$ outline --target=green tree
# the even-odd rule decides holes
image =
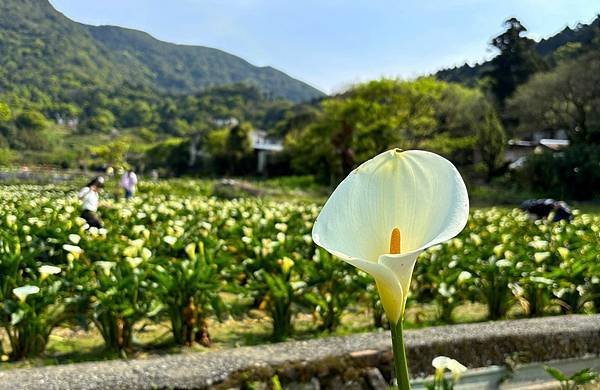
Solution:
[[[56,146],[58,140],[56,136],[48,129],[49,123],[46,119],[43,114],[35,110],[27,110],[18,114],[15,119],[16,136],[11,146],[23,150],[33,150],[38,151],[49,150]]]
[[[504,129],[494,109],[488,104],[484,104],[483,108],[483,114],[481,120],[476,128],[477,132],[477,147],[482,160],[486,167],[488,182],[495,175],[499,167],[503,161],[504,151],[506,140]]]
[[[97,108],[89,118],[87,122],[87,126],[92,130],[103,131],[108,131],[114,126],[115,122],[115,117],[112,112],[106,109],[102,108]]]
[[[596,51],[562,63],[552,71],[537,74],[527,83],[520,87],[508,104],[510,112],[519,120],[517,131],[523,134],[529,134],[535,131],[549,129],[557,130],[562,129],[567,130],[569,138],[572,143],[600,144],[600,54]]]
[[[0,101],[0,122],[6,122],[10,120],[12,115],[9,107],[7,104]]]
[[[565,60],[552,71],[537,74],[527,83],[519,87],[513,98],[509,100],[508,106],[519,122],[518,133],[529,134],[539,130],[566,130],[570,144],[562,153],[545,153],[528,157],[523,176],[523,184],[531,190],[555,197],[577,199],[592,199],[596,193],[589,188],[597,188],[600,183],[600,171],[597,166],[600,159],[600,54],[595,50],[571,60]]]
[[[12,151],[8,148],[0,145],[0,166],[5,165],[9,165],[13,160],[15,156],[13,151]]]
[[[130,140],[126,138],[120,138],[103,145],[93,146],[89,148],[90,152],[100,163],[107,164],[110,166],[123,167],[127,166],[126,158],[131,144]]]
[[[249,123],[245,122],[242,122],[230,129],[228,134],[226,143],[227,153],[230,163],[230,173],[234,173],[239,170],[239,166],[243,159],[249,156],[252,151],[251,133],[253,129]]]
[[[545,64],[539,55],[535,52],[535,41],[521,35],[528,30],[515,18],[511,18],[505,21],[506,31],[493,39],[491,44],[500,51],[499,55],[494,58],[491,62],[491,70],[486,74],[493,79],[492,87],[492,91],[502,107],[506,99],[516,90],[517,86],[527,81],[531,75],[545,68]]]
[[[321,102],[321,110],[310,123],[292,129],[286,138],[285,147],[292,157],[292,168],[299,173],[318,172],[322,179],[335,183],[343,178],[358,164],[379,153],[392,148],[411,149],[420,148],[440,153],[456,161],[469,163],[473,161],[480,124],[485,118],[485,108],[494,111],[481,92],[454,84],[437,81],[432,78],[422,78],[414,81],[389,80],[385,79],[358,85],[341,95]],[[500,156],[503,150],[496,150]]]
[[[136,127],[148,125],[152,121],[153,111],[149,104],[145,101],[140,100],[136,100],[126,108],[123,118],[123,127]]]
[[[15,119],[15,124],[19,130],[30,130],[35,132],[43,130],[47,128],[48,124],[46,119],[42,113],[33,110],[30,110],[19,113]]]
[[[167,138],[167,139],[154,145],[147,150],[145,154],[145,166],[149,169],[156,169],[167,170],[171,173],[180,174],[186,173],[189,168],[188,165],[188,156],[186,152],[187,148],[184,140],[179,138]]]

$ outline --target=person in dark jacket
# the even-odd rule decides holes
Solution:
[[[562,201],[556,201],[552,199],[530,199],[523,202],[520,207],[523,210],[527,212],[535,219],[547,218],[553,211],[554,215],[552,221],[557,222],[561,220],[565,220],[570,221],[572,218],[572,214],[570,209],[566,203]]]

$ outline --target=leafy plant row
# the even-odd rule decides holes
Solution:
[[[131,349],[135,326],[144,320],[169,321],[174,341],[182,346],[196,343],[210,345],[208,318],[224,318],[233,308],[222,299],[229,295],[267,313],[272,322],[273,340],[283,340],[293,333],[293,318],[301,312],[313,314],[315,329],[332,331],[340,324],[342,316],[351,305],[371,314],[376,327],[385,326],[386,321],[374,286],[369,276],[315,248],[309,233],[320,208],[315,203],[275,202],[256,199],[221,200],[199,195],[168,195],[163,182],[159,191],[145,193],[128,202],[108,202],[103,209],[104,229],[89,228],[79,216],[78,201],[74,195],[52,186],[19,185],[0,187],[0,313],[0,323],[11,345],[6,353],[14,360],[35,356],[44,351],[50,334],[58,326],[96,326],[109,350],[123,351]],[[585,214],[577,215],[571,223],[532,222],[522,211],[474,210],[464,232],[458,237],[423,254],[417,264],[409,304],[435,303],[439,309],[439,320],[451,324],[455,307],[467,302],[479,302],[487,305],[490,319],[504,318],[516,302],[527,316],[541,316],[553,311],[563,313],[600,312],[600,252],[599,247],[600,217]]]

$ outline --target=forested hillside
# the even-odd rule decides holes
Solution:
[[[566,57],[572,58],[581,52],[591,50],[595,38],[600,37],[600,16],[589,24],[580,24],[574,29],[567,27],[557,34],[533,44],[534,50],[551,64],[556,64],[558,60],[563,59]],[[441,70],[434,75],[439,79],[445,81],[458,82],[468,85],[474,85],[480,80],[487,75],[492,68],[492,60],[472,66],[468,64],[456,67]]]
[[[283,142],[283,152],[269,158],[268,169],[271,174],[308,174],[333,185],[364,160],[391,148],[431,150],[450,159],[474,181],[493,183],[516,192],[526,189],[554,197],[587,199],[597,197],[587,189],[600,187],[600,81],[600,18],[538,42],[528,38],[526,26],[516,18],[505,20],[505,30],[489,42],[499,53],[492,60],[474,67],[465,66],[440,72],[434,77],[423,77],[412,80],[383,79],[357,84],[336,96],[327,96],[270,68],[257,68],[236,57],[214,49],[175,45],[157,41],[146,33],[115,27],[92,27],[70,21],[52,8],[46,0],[0,0],[0,165],[21,164],[50,164],[54,166],[95,168],[133,166],[140,172],[156,169],[165,175],[256,175],[258,156],[252,145],[252,131],[259,129]],[[510,138],[533,139],[533,133],[552,135],[559,132],[566,135],[570,145],[556,154],[549,150],[530,156],[520,173],[511,171],[505,153]]]
[[[0,0],[0,91],[19,91],[18,95],[48,95],[54,99],[63,100],[90,87],[104,86],[108,88],[120,85],[125,80],[132,84],[154,88],[161,92],[174,93],[195,93],[207,87],[239,83],[247,83],[257,86],[265,95],[297,101],[303,101],[322,96],[321,92],[270,67],[256,67],[240,58],[216,49],[198,46],[183,46],[159,41],[144,32],[109,26],[94,27],[74,22],[55,10],[47,0]]]

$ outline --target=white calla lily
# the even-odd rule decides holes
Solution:
[[[443,157],[426,151],[403,151],[395,149],[383,153],[362,164],[340,183],[324,206],[313,227],[312,236],[315,243],[340,258],[373,276],[376,282],[383,306],[391,323],[396,324],[402,319],[415,262],[419,254],[429,247],[455,237],[467,223],[469,203],[465,184],[455,167]]]
[[[77,234],[69,234],[68,238],[74,245],[78,245],[81,239],[81,236]]]
[[[126,260],[132,268],[136,268],[145,260],[140,257],[136,257],[130,258],[132,257],[127,257]]]
[[[18,287],[13,289],[12,292],[18,297],[21,302],[25,302],[26,298],[30,295],[39,293],[40,290],[39,287],[31,285],[26,285],[24,286]]]
[[[467,368],[462,364],[456,360],[445,356],[438,356],[432,360],[432,365],[436,370],[436,376],[441,379],[446,369],[452,372],[455,383],[466,370],[467,372]]]
[[[43,265],[38,268],[38,272],[40,272],[42,281],[43,280],[45,280],[49,275],[53,275],[57,274],[61,272],[61,268],[56,266],[48,265]]]
[[[115,262],[105,261],[97,261],[93,264],[95,264],[100,267],[105,275],[105,276],[109,276],[111,270],[116,264]]]
[[[76,245],[64,244],[62,247],[63,249],[73,255],[74,258],[79,258],[79,255],[83,253],[83,249]]]
[[[61,268],[56,266],[48,265],[43,265],[38,268],[38,271],[43,274],[49,274],[47,275],[53,274],[57,274],[61,272]]]
[[[176,243],[177,239],[178,238],[168,235],[164,237],[163,236],[163,241],[172,246]]]

